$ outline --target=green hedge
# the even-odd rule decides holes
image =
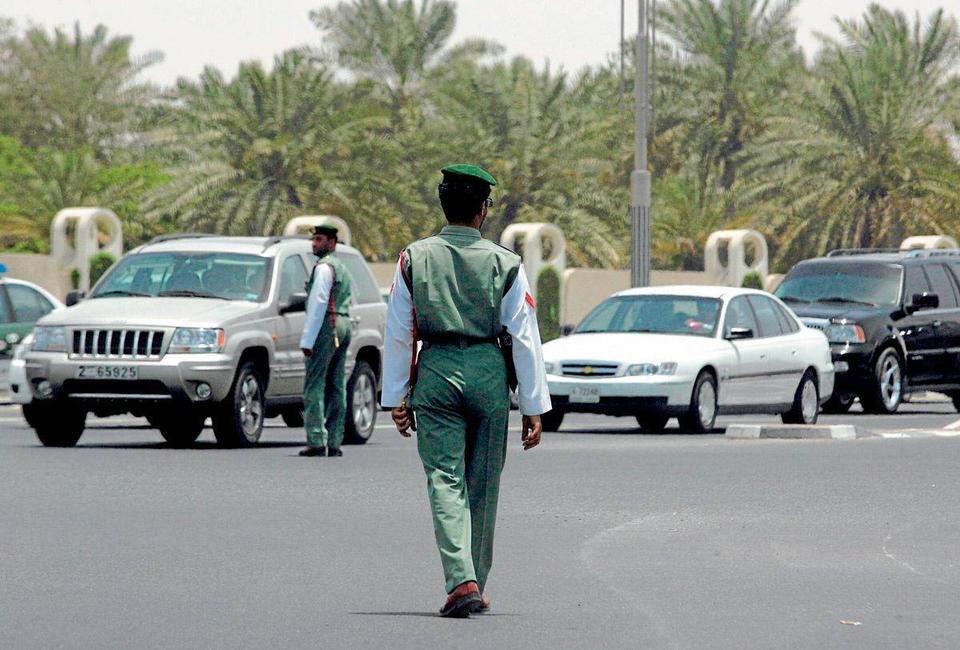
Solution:
[[[759,272],[751,271],[744,276],[741,287],[762,290],[764,290],[763,282],[763,278]]]
[[[560,317],[559,313],[560,299],[560,277],[556,270],[551,267],[546,267],[540,271],[537,280],[537,315],[541,339],[544,342],[558,338],[560,334]]]
[[[108,252],[100,252],[90,257],[89,261],[90,265],[90,286],[92,287],[115,262],[116,258]]]

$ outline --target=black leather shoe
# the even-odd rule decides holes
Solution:
[[[343,451],[339,448],[329,447],[327,451],[327,456],[334,457],[339,457],[343,456]]]
[[[326,451],[324,447],[306,447],[300,451],[298,455],[303,457],[326,456]]]

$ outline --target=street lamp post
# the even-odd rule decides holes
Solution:
[[[648,94],[649,45],[648,40],[650,33],[649,13],[651,8],[648,4],[652,0],[639,0],[638,30],[636,44],[636,67],[635,90],[636,117],[635,132],[635,166],[631,174],[631,286],[637,287],[648,286],[650,282],[651,178],[647,165],[647,135],[650,101]]]

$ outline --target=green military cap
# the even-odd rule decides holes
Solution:
[[[464,179],[458,179],[452,178],[448,180],[462,180],[468,182],[478,180],[491,186],[496,186],[498,181],[488,172],[479,166],[470,164],[454,164],[442,168],[441,171],[447,180],[449,175],[468,177]]]
[[[312,234],[317,235],[324,235],[330,238],[337,238],[338,234],[338,228],[328,225],[318,225],[314,227]]]

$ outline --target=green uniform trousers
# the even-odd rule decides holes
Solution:
[[[509,402],[506,371],[501,351],[494,343],[459,346],[454,344],[425,344],[420,357],[418,378],[413,395],[413,405],[417,420],[418,449],[425,470],[437,544],[439,548],[448,593],[464,582],[475,580],[483,591],[492,564],[494,531],[500,480],[506,454]]]
[[[311,447],[328,447],[339,448],[342,443],[347,409],[346,392],[345,364],[352,331],[349,318],[345,316],[337,319],[337,331],[339,339],[339,347],[335,346],[330,319],[327,315],[313,347],[313,356],[306,359],[306,373],[304,385],[304,425],[307,436],[307,444]]]

